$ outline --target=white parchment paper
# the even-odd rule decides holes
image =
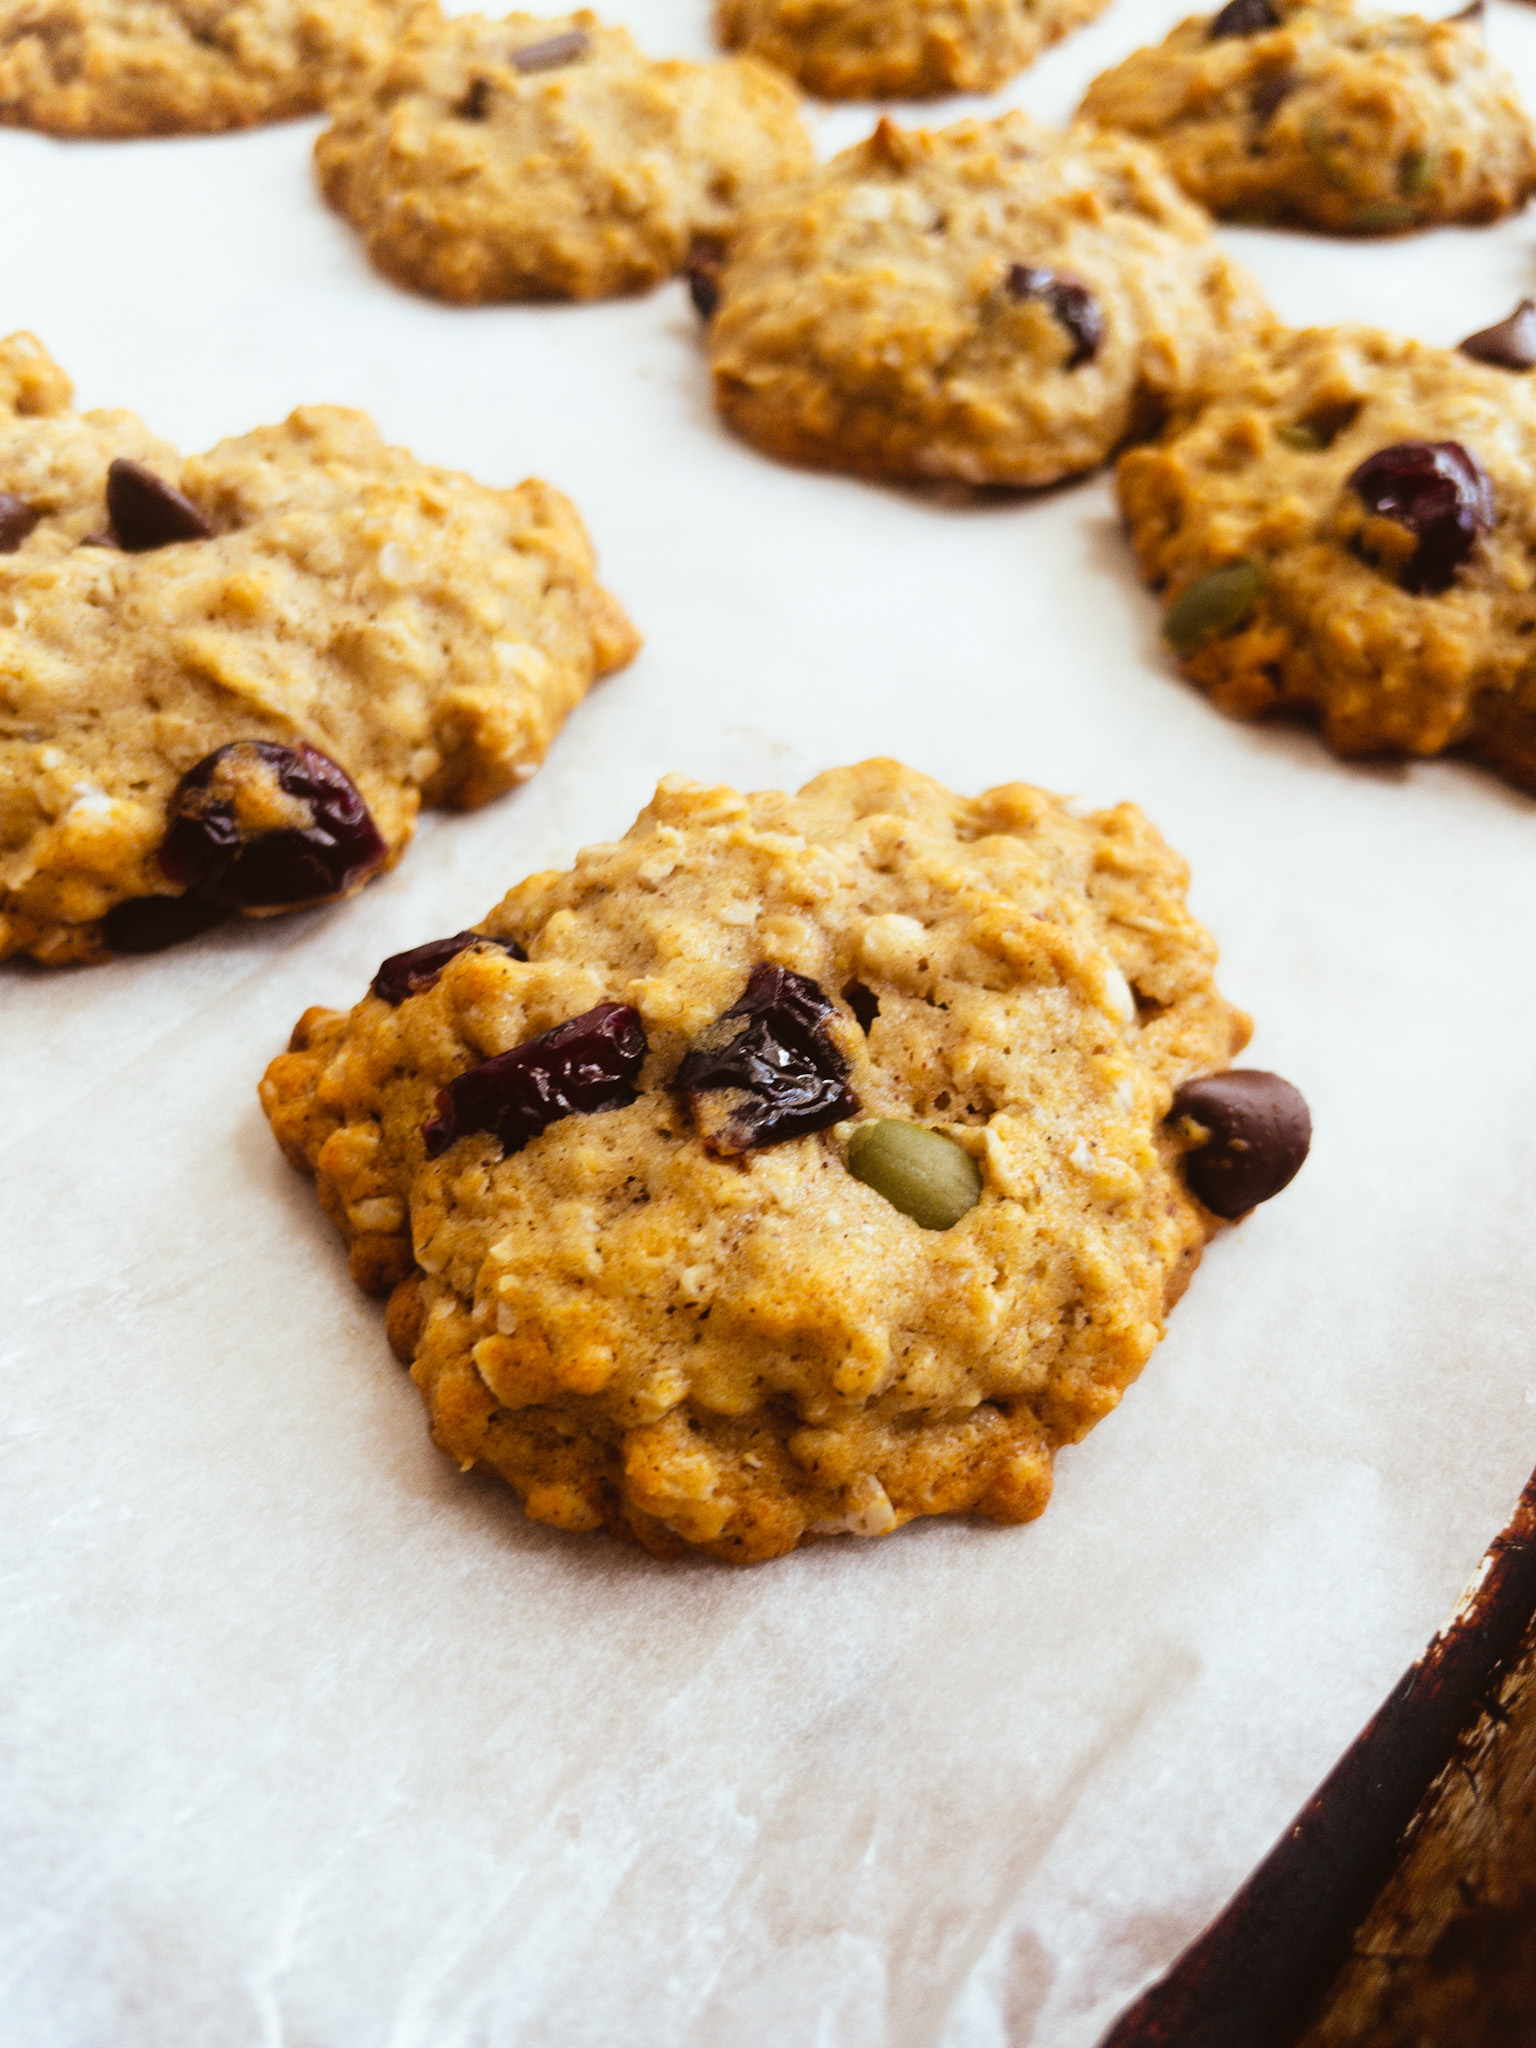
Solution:
[[[1462,765],[1341,766],[1304,733],[1229,724],[1168,669],[1102,479],[1028,500],[956,506],[773,466],[716,429],[684,291],[588,308],[448,310],[386,286],[311,190],[308,123],[238,137],[93,147],[0,134],[0,318],[35,329],[77,377],[82,404],[128,405],[189,451],[315,399],[361,405],[422,456],[504,483],[537,472],[573,493],[648,649],[579,711],[527,790],[470,820],[428,821],[399,871],[346,908],[212,935],[182,953],[75,973],[0,970],[4,1566],[0,1637],[0,2041],[37,2048],[1085,2048],[1224,1900],[1446,1612],[1536,1457],[1536,805]],[[1194,905],[1224,945],[1223,986],[1259,1020],[1251,1057],[1296,1079],[1314,1106],[1316,1150],[1292,1192],[1215,1245],[1142,1382],[1086,1445],[1062,1455],[1052,1508],[1028,1529],[922,1525],[881,1544],[842,1540],[755,1570],[668,1563],[525,1524],[508,1492],[447,1465],[306,1187],[280,1160],[256,1108],[254,1082],[308,1003],[350,1004],[381,956],[480,916],[515,878],[621,832],[663,771],[779,787],[883,751],[969,790],[1017,776],[1105,801],[1134,796],[1194,865]],[[1367,318],[1444,343],[1500,316],[1536,281],[1530,220],[1369,246],[1254,232],[1229,236],[1289,319]],[[1122,0],[1003,96],[1059,118],[1101,66],[1166,28],[1178,6]],[[631,0],[627,16],[653,51],[707,51],[705,0]],[[1488,32],[1536,101],[1536,10],[1495,4]],[[818,116],[828,149],[864,131],[867,109]]]

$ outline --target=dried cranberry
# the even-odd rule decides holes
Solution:
[[[684,1092],[707,1148],[728,1157],[820,1130],[857,1112],[858,1100],[847,1084],[849,1064],[827,1029],[837,1010],[815,981],[770,963],[753,968],[743,997],[697,1038],[678,1068],[675,1085]]]
[[[1006,282],[1009,293],[1017,301],[1038,300],[1045,304],[1052,317],[1064,328],[1074,344],[1064,367],[1071,370],[1096,357],[1103,339],[1104,319],[1098,300],[1086,286],[1045,269],[1017,263],[1010,267]]]
[[[436,983],[444,967],[462,952],[476,946],[497,947],[518,961],[526,961],[527,954],[516,941],[496,939],[472,930],[464,930],[448,938],[429,942],[391,956],[383,961],[370,986],[372,994],[397,1007],[408,998],[429,991]]]
[[[1206,34],[1209,40],[1250,35],[1279,27],[1280,19],[1269,0],[1230,0],[1213,19]]]
[[[1415,595],[1446,590],[1479,536],[1495,523],[1491,481],[1473,456],[1457,441],[1437,443],[1409,442],[1383,448],[1358,466],[1347,481],[1370,511],[1401,524],[1418,537],[1418,546],[1400,571],[1401,587]]]
[[[199,508],[188,498],[142,464],[120,457],[109,464],[106,493],[112,540],[127,553],[146,552],[177,542],[211,538],[214,529]]]
[[[42,515],[24,500],[9,492],[0,491],[0,553],[10,554],[16,551],[38,524]]]
[[[127,899],[114,906],[104,918],[104,939],[115,954],[144,955],[157,953],[197,936],[229,918],[230,911],[190,893],[179,896],[153,896]]]
[[[181,777],[170,803],[170,824],[158,856],[166,876],[212,903],[235,909],[277,908],[323,899],[356,886],[384,861],[387,847],[360,793],[345,772],[326,755],[306,744],[290,747],[267,741],[239,741],[217,749]]]
[[[437,1094],[436,1115],[421,1127],[427,1158],[436,1158],[461,1135],[477,1131],[492,1132],[508,1154],[516,1153],[546,1128],[570,1115],[626,1106],[635,1099],[635,1083],[648,1049],[640,1017],[631,1006],[604,1003],[468,1071]]]

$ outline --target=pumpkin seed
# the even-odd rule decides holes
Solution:
[[[1236,631],[1248,621],[1258,604],[1264,588],[1264,572],[1255,564],[1241,559],[1208,572],[1185,589],[1170,606],[1163,623],[1163,635],[1178,654],[1189,656],[1210,640]]]
[[[975,1161],[954,1139],[923,1126],[898,1120],[882,1119],[861,1124],[848,1144],[847,1165],[853,1175],[927,1230],[946,1230],[959,1221],[980,1199],[983,1177]]]

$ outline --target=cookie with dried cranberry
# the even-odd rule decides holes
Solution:
[[[1087,129],[1056,133],[1015,112],[996,120],[914,132],[883,121],[869,139],[743,213],[711,282],[714,310],[706,328],[716,404],[725,421],[764,451],[782,458],[894,481],[953,479],[976,485],[1044,486],[1096,466],[1129,436],[1151,431],[1175,395],[1260,314],[1257,292],[1214,244],[1206,217],[1183,198],[1144,147]]]
[[[997,89],[1057,40],[1101,12],[1108,0],[720,0],[717,23],[725,46],[743,49],[790,74],[809,92],[828,99],[911,98]]]
[[[1536,454],[1536,393],[1529,374],[1364,327],[1277,331],[1247,350],[1162,442],[1126,453],[1119,467],[1119,498],[1144,575],[1165,600],[1165,636],[1189,676],[1235,716],[1302,713],[1318,720],[1327,743],[1340,754],[1472,752],[1524,786],[1536,788],[1536,594],[1530,582],[1536,523],[1529,481]],[[1520,316],[1470,339],[1476,348],[1519,362]]]
[[[1511,77],[1488,57],[1478,8],[1440,21],[1362,9],[1351,0],[1233,0],[1218,13],[1185,20],[1160,45],[1139,50],[1091,84],[1079,116],[1154,143],[1183,189],[1218,215],[1345,234],[1391,233],[1438,223],[1489,222],[1521,206],[1536,187],[1536,137]]]
[[[606,27],[586,10],[550,17],[422,14],[395,46],[389,61],[334,107],[332,124],[315,144],[320,180],[328,200],[358,228],[376,265],[396,281],[461,304],[523,299],[590,299],[650,288],[680,270],[695,237],[719,232],[743,201],[807,169],[812,155],[794,92],[776,72],[750,59],[701,64],[647,59],[623,29]]]
[[[19,951],[51,965],[155,949],[235,911],[261,915],[350,892],[401,854],[422,803],[472,808],[532,774],[561,723],[597,676],[623,663],[637,645],[627,618],[594,581],[592,551],[573,507],[537,480],[500,492],[386,446],[364,414],[313,406],[185,461],[129,413],[72,411],[69,382],[29,335],[0,342],[0,958]]]
[[[236,129],[316,112],[340,86],[380,60],[417,0],[0,0],[0,121],[70,137],[123,138]]]
[[[1107,1414],[1145,1364],[1216,1223],[1278,1192],[1306,1154],[1306,1109],[1276,1076],[1227,1073],[1250,1028],[1214,986],[1214,944],[1185,908],[1186,868],[1132,805],[1096,812],[1018,783],[966,800],[890,760],[826,772],[793,797],[666,780],[626,837],[516,886],[479,928],[393,956],[352,1011],[310,1010],[261,1086],[273,1132],[350,1242],[354,1278],[389,1299],[389,1334],[421,1390],[441,1449],[510,1480],[532,1518],[574,1531],[607,1528],[662,1554],[691,1545],[730,1560],[764,1559],[831,1532],[880,1535],[919,1515],[975,1513],[1001,1523],[1032,1519],[1047,1503],[1053,1454]]]

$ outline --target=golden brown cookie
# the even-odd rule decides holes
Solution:
[[[1002,1523],[1032,1519],[1047,1503],[1053,1453],[1106,1415],[1145,1363],[1217,1220],[1188,1189],[1235,1215],[1288,1179],[1306,1148],[1291,1091],[1269,1077],[1220,1075],[1250,1027],[1214,988],[1212,941],[1185,909],[1186,868],[1130,804],[1097,813],[1018,783],[966,800],[889,760],[824,773],[794,797],[666,781],[625,838],[516,886],[479,928],[393,958],[350,1014],[310,1010],[261,1086],[275,1134],[350,1242],[354,1278],[390,1298],[389,1333],[424,1395],[438,1445],[511,1481],[533,1518],[575,1531],[605,1527],[664,1554],[692,1545],[732,1561],[768,1558],[822,1533],[882,1534],[919,1515],[973,1512]]]
[[[19,951],[51,964],[106,958],[111,949],[145,950],[235,908],[259,914],[351,890],[401,853],[422,802],[470,808],[528,777],[592,680],[630,658],[637,640],[621,610],[595,583],[589,541],[570,502],[537,480],[498,491],[384,445],[364,414],[314,406],[184,461],[129,413],[71,411],[69,382],[29,335],[0,343],[0,958]]]
[[[0,121],[65,136],[115,138],[235,129],[315,112],[347,80],[380,60],[411,7],[411,0],[0,0]]]
[[[1143,146],[1087,129],[1056,133],[1015,114],[934,131],[906,131],[884,121],[869,139],[744,213],[730,241],[707,339],[717,408],[736,430],[771,455],[877,478],[1039,486],[1093,468],[1130,435],[1153,431],[1172,397],[1260,313],[1258,293],[1214,245],[1205,216],[1182,197]]]
[[[1108,0],[720,0],[717,23],[725,46],[743,49],[793,76],[807,91],[831,99],[923,97],[958,92],[990,92],[1006,82],[1052,43],[1101,12]]]
[[[1383,234],[1440,222],[1489,222],[1524,204],[1536,186],[1536,137],[1509,75],[1490,61],[1476,14],[1437,20],[1362,10],[1351,0],[1236,0],[1218,14],[1183,21],[1161,45],[1140,50],[1091,84],[1079,116],[1153,142],[1184,189],[1217,214],[1256,222],[1297,223],[1335,233]]]
[[[1157,445],[1129,451],[1119,466],[1120,501],[1145,578],[1168,599],[1165,632],[1189,675],[1235,716],[1301,712],[1319,719],[1326,743],[1344,755],[1388,751],[1428,756],[1461,746],[1536,789],[1536,516],[1530,481],[1536,461],[1536,394],[1529,375],[1361,327],[1274,332],[1248,349],[1184,422]]]
[[[316,158],[325,195],[360,231],[377,266],[395,280],[456,302],[559,298],[588,299],[649,288],[679,270],[695,235],[719,232],[742,201],[806,169],[812,156],[794,93],[775,72],[750,60],[697,64],[646,59],[622,28],[606,28],[584,11],[555,17],[423,16],[397,45],[389,62],[335,108],[333,124],[317,141]]]

